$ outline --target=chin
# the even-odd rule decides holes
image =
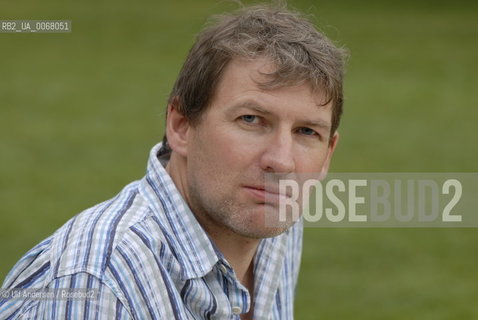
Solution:
[[[235,226],[230,226],[234,232],[243,236],[256,239],[268,238],[277,236],[288,230],[295,222],[289,214],[283,222],[279,218],[279,213],[275,206],[265,205],[261,205],[260,210],[253,210],[248,213],[248,218],[236,223]]]
[[[286,231],[291,227],[289,226],[281,228],[270,228],[266,230],[261,230],[261,232],[254,233],[251,237],[253,237],[257,239],[269,238],[273,237],[278,236]]]
[[[258,227],[261,225],[258,223],[251,226],[246,226],[242,225],[238,228],[230,228],[233,232],[247,238],[258,239],[268,238],[277,236],[283,233],[288,230],[291,226],[290,222],[286,225],[280,225],[272,227],[264,227],[266,226]]]

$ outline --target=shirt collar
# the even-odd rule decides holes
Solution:
[[[182,273],[183,280],[202,277],[209,273],[220,258],[214,248],[207,234],[202,228],[163,166],[165,156],[161,154],[161,163],[158,157],[162,144],[160,143],[153,147],[150,153],[147,169],[147,173],[140,183],[140,191],[147,200],[162,230],[170,248],[174,253],[183,268]]]

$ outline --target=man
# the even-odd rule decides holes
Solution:
[[[342,108],[342,52],[298,13],[271,6],[254,6],[221,17],[201,33],[189,54],[172,91],[168,104],[165,140],[151,150],[146,177],[130,184],[114,198],[82,212],[29,252],[17,263],[4,282],[3,288],[94,289],[94,299],[5,299],[0,301],[0,318],[176,319],[292,319],[294,294],[300,263],[302,228],[301,222],[265,223],[266,212],[278,215],[277,202],[287,194],[280,194],[276,184],[266,182],[265,175],[307,172],[326,173],[338,138],[337,130]]]

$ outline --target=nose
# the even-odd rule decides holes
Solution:
[[[267,142],[267,145],[260,159],[260,166],[264,171],[274,173],[291,173],[295,171],[295,159],[293,151],[293,137],[290,130],[279,130],[270,136]]]

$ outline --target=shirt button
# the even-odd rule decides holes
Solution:
[[[232,308],[232,313],[236,315],[239,315],[241,313],[242,309],[240,307],[236,306],[235,306],[233,307]]]
[[[227,274],[227,268],[223,265],[221,263],[220,268],[221,272],[225,274]]]

